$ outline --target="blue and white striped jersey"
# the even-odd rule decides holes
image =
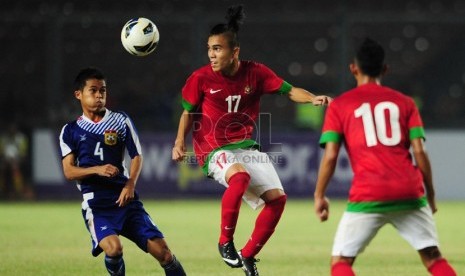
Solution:
[[[109,164],[116,166],[119,170],[119,175],[111,178],[95,175],[79,181],[77,185],[82,194],[93,192],[107,192],[119,194],[128,179],[128,171],[126,167],[124,158],[126,149],[131,159],[141,154],[141,147],[138,135],[134,125],[128,115],[122,112],[113,112],[107,109],[102,120],[96,123],[83,115],[76,120],[65,125],[62,129],[59,138],[62,158],[71,153],[75,154],[76,160],[76,165],[80,167],[88,167]]]

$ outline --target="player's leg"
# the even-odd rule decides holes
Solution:
[[[165,275],[170,276],[182,276],[186,275],[186,274],[181,264],[174,255],[169,248],[164,238],[154,238],[147,241],[147,249],[150,254],[155,258],[156,258],[164,270],[165,271]]]
[[[235,231],[243,196],[249,185],[250,179],[250,175],[241,164],[236,163],[231,165],[227,171],[225,178],[228,185],[227,189],[223,193],[221,204],[221,233],[219,241],[221,245],[233,240],[233,236]]]
[[[110,275],[119,276],[125,276],[125,265],[123,257],[123,248],[120,240],[117,235],[109,235],[102,239],[99,243],[100,248],[104,251],[105,255],[104,261],[106,268]]]
[[[272,236],[284,210],[287,197],[282,189],[271,189],[262,194],[261,198],[265,201],[265,205],[257,217],[253,231],[248,241],[239,253],[243,264],[243,269],[247,276],[252,276],[259,275],[258,270],[255,263],[258,261],[255,257],[260,251],[268,240]]]
[[[172,253],[167,244],[162,233],[158,228],[144,208],[142,202],[138,200],[133,200],[128,206],[129,210],[126,215],[126,219],[121,234],[137,244],[137,246],[145,252],[150,253],[159,263],[164,270],[166,275],[173,276],[181,276],[186,275],[181,264]]]
[[[243,165],[236,162],[235,154],[231,151],[218,151],[211,159],[209,166],[209,175],[226,187],[222,197],[221,206],[221,212],[220,235],[218,245],[219,252],[226,264],[231,267],[235,268],[242,267],[241,261],[237,253],[233,240],[243,196],[248,187],[250,180],[250,176]]]
[[[251,258],[256,256],[274,232],[284,210],[287,196],[282,189],[272,189],[263,193],[261,197],[265,202],[265,206],[260,212],[256,219],[254,228],[250,238],[241,251],[243,258]]]
[[[103,251],[105,254],[104,263],[110,275],[125,275],[125,266],[123,258],[123,248],[120,240],[118,236],[118,232],[121,227],[118,223],[121,219],[120,218],[125,214],[117,209],[109,210],[105,209],[91,208],[88,202],[94,197],[93,193],[83,194],[82,210],[82,214],[89,232],[91,234],[93,247],[92,248],[92,255],[96,257]]]
[[[235,247],[233,240],[243,196],[250,182],[250,176],[242,165],[236,163],[228,168],[225,178],[228,185],[222,196],[221,207],[221,220],[220,227],[221,225],[218,247],[220,254],[227,265],[234,268],[242,267],[242,263]]]
[[[391,221],[394,226],[402,237],[409,242],[411,246],[417,250],[424,265],[433,276],[455,276],[456,274],[454,270],[447,261],[447,260],[443,258],[438,247],[438,240],[436,228],[431,211],[428,206],[415,210],[400,212],[393,212],[391,215]]]
[[[250,184],[248,192],[259,196],[265,203],[263,208],[257,217],[251,237],[241,251],[243,258],[252,258],[256,256],[274,232],[284,210],[287,197],[285,193],[279,178],[269,156],[265,153],[254,150],[249,150],[241,152],[241,159],[246,169],[250,172],[251,178]]]
[[[332,250],[331,265],[331,276],[346,276],[355,275],[352,266],[357,256],[362,252],[375,236],[381,227],[387,222],[383,214],[372,213],[366,213],[344,212],[337,229]]]
[[[434,276],[456,276],[456,273],[452,267],[445,258],[443,258],[438,247],[434,246],[435,247],[429,247],[422,249],[418,251],[423,263],[430,273]]]
[[[256,150],[244,150],[240,155],[242,162],[251,176],[250,184],[245,196],[245,200],[253,207],[257,207],[261,203],[256,200],[257,196],[265,205],[256,218],[255,225],[250,238],[240,252],[241,257],[244,265],[243,268],[247,275],[259,275],[255,264],[256,260],[255,257],[273,234],[284,210],[287,196],[284,191],[280,180],[268,155]]]

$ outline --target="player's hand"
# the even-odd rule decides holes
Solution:
[[[116,202],[120,208],[121,207],[127,205],[128,203],[134,199],[135,189],[135,184],[133,180],[131,179],[129,179],[126,183],[125,187],[123,188],[117,201]]]
[[[315,198],[314,201],[314,209],[317,216],[320,220],[322,222],[326,221],[329,217],[329,199],[326,197],[322,197],[324,198]]]
[[[433,214],[437,212],[437,208],[436,203],[434,197],[427,196],[427,199],[430,207]]]
[[[179,162],[184,160],[186,156],[186,149],[184,145],[175,145],[172,150],[172,160]]]
[[[315,96],[312,102],[312,103],[314,106],[318,106],[329,105],[329,104],[333,99],[331,97],[323,95],[319,95],[321,96]]]
[[[119,171],[117,167],[110,164],[105,164],[107,165],[97,166],[95,167],[97,175],[107,177],[113,177],[119,174]]]

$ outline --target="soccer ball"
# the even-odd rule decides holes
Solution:
[[[122,29],[121,34],[121,38],[122,44],[128,53],[137,56],[145,56],[153,52],[157,46],[159,39],[160,35],[158,30],[155,24],[150,20],[146,18],[141,17],[132,19],[127,22]]]

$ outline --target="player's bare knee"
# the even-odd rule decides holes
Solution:
[[[104,250],[105,254],[108,256],[118,256],[123,254],[123,248],[121,244],[111,244],[111,245],[106,247]]]
[[[108,236],[101,241],[99,245],[108,257],[109,256],[117,256],[122,254],[123,252],[123,247],[120,240],[115,236]]]
[[[154,239],[148,240],[148,252],[162,265],[169,263],[173,260],[173,256],[167,244],[164,239],[161,239],[158,238]]]
[[[158,260],[161,265],[165,265],[172,262],[174,257],[172,253],[167,247],[165,251],[164,249],[160,259]]]
[[[168,247],[164,247],[166,248],[161,248],[160,250],[155,253],[157,254],[152,254],[162,266],[172,262],[173,260],[173,256],[171,252]]]
[[[271,189],[273,190],[269,190],[263,193],[260,197],[268,204],[276,203],[285,204],[287,199],[287,195],[285,194],[283,190],[279,189]]]
[[[286,203],[287,199],[287,195],[283,194],[284,195],[276,195],[278,196],[266,202],[266,204],[277,205],[284,206]]]

